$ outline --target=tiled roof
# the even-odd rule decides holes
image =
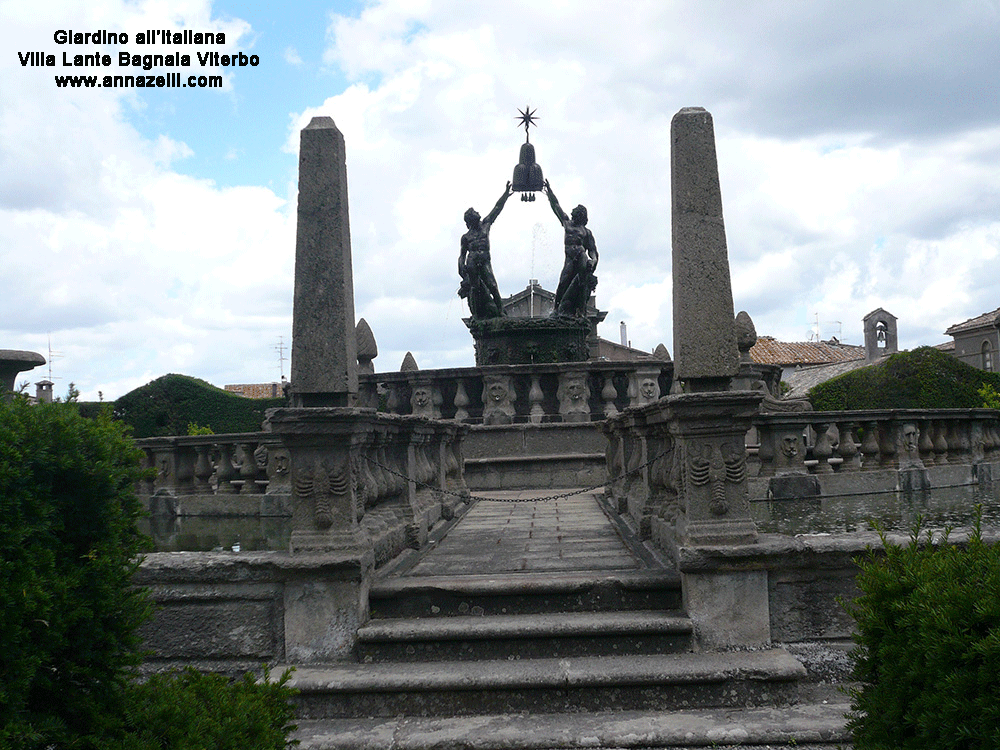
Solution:
[[[828,342],[780,342],[771,337],[761,336],[750,350],[750,355],[755,363],[787,366],[794,365],[815,365],[851,361],[865,358],[865,347]]]
[[[794,398],[805,397],[807,393],[812,387],[832,378],[869,365],[864,358],[817,366],[803,367],[782,378],[782,383],[788,385],[790,390],[785,394],[784,398]]]
[[[955,335],[955,334],[984,327],[996,327],[1000,318],[1000,307],[998,309],[954,325],[946,330],[946,335]]]

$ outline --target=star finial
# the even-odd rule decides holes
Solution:
[[[524,110],[518,109],[520,116],[513,119],[519,120],[525,129],[526,135],[526,141],[530,140],[529,135],[529,127],[533,125],[537,126],[536,118],[534,114],[537,110],[526,106]]]

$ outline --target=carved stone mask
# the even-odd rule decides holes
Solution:
[[[656,399],[658,388],[656,381],[650,378],[646,378],[641,381],[640,386],[640,393],[643,398],[649,400]]]
[[[799,439],[797,435],[791,434],[787,434],[782,437],[780,444],[780,449],[783,455],[790,459],[795,458],[799,452],[798,443],[799,445]]]
[[[910,453],[916,452],[918,448],[919,436],[919,428],[914,424],[908,423],[903,426],[902,434],[904,450]]]

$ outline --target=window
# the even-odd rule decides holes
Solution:
[[[994,371],[992,352],[992,347],[989,340],[983,342],[981,351],[982,355],[982,369],[990,372]]]

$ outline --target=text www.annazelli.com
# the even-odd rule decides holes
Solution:
[[[94,88],[98,87],[113,88],[131,88],[135,87],[146,88],[221,88],[223,84],[222,76],[199,76],[191,75],[182,80],[181,73],[170,73],[165,75],[107,75],[102,77],[96,76],[54,76],[57,88]]]

